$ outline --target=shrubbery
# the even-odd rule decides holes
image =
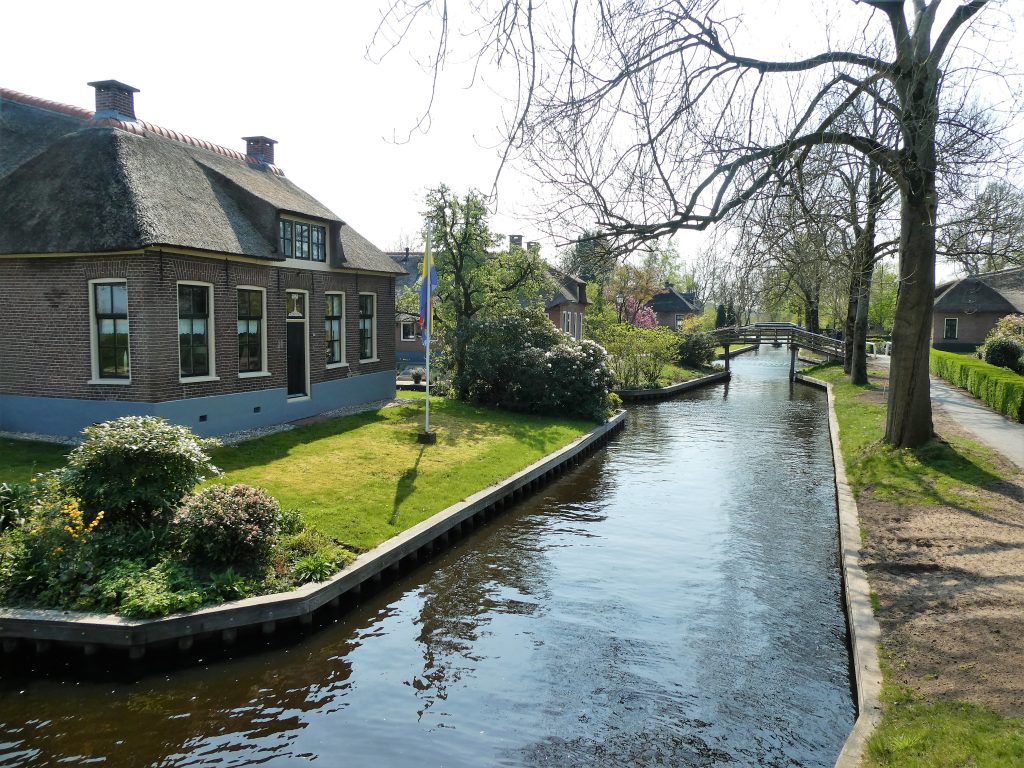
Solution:
[[[225,565],[248,565],[265,563],[279,534],[281,525],[281,510],[276,500],[261,489],[242,484],[230,486],[213,485],[183,499],[175,514],[174,523],[181,541],[182,551],[190,560],[200,564]]]
[[[930,366],[931,372],[970,392],[984,401],[995,410],[1005,414],[1015,420],[1024,422],[1024,377],[1004,368],[1000,368],[968,356],[934,349],[930,353]]]
[[[276,501],[262,490],[243,485],[213,486],[183,498],[203,473],[215,471],[204,449],[214,443],[157,419],[122,419],[87,429],[89,441],[71,455],[68,468],[37,476],[29,486],[0,486],[0,600],[9,605],[106,611],[132,617],[160,616],[214,602],[286,590],[308,581],[325,579],[354,558],[351,553],[321,533],[304,529],[300,515],[293,510],[282,512]]]
[[[997,359],[1004,360],[1008,357],[1012,357],[1012,352],[1000,342],[1004,340],[1024,344],[1024,314],[1016,314],[1002,317],[988,334],[983,344],[977,349],[976,354],[978,358],[1002,367],[1008,367],[1020,373],[1024,373],[1024,368],[1019,367],[1024,364],[1018,356],[1014,364],[997,363],[990,361],[990,348],[994,346],[1001,347],[1007,351],[1001,353],[997,352]]]
[[[678,339],[673,332],[665,328],[645,329],[626,324],[618,324],[608,328],[603,340],[614,375],[616,385],[623,389],[653,388],[658,386],[664,367],[676,361],[678,354]]]
[[[199,438],[186,428],[155,417],[124,417],[116,420],[88,427],[83,431],[87,439],[69,455],[63,481],[68,492],[80,499],[88,510],[104,511],[111,523],[129,522],[145,526],[167,522],[179,500],[207,475],[219,473],[205,451],[218,444],[215,440]]]
[[[469,326],[470,336],[462,379],[454,383],[456,391],[465,391],[470,402],[500,407],[515,411],[558,415],[604,421],[608,412],[608,395],[611,379],[604,350],[591,341],[577,341],[555,328],[544,314],[524,310],[504,317],[473,320]]]
[[[680,365],[690,368],[704,368],[710,366],[715,356],[716,342],[712,334],[704,329],[703,318],[699,317],[685,319],[677,331],[678,341],[678,361]]]
[[[998,367],[1008,368],[1018,373],[1024,373],[1024,341],[1013,338],[1003,337],[987,342],[985,346],[984,358],[985,362]]]

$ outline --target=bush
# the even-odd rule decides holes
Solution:
[[[678,361],[681,366],[691,368],[704,368],[710,365],[715,356],[716,342],[711,334],[704,329],[702,317],[694,317],[686,320],[681,324],[677,332],[678,340]]]
[[[985,343],[984,361],[997,367],[1008,368],[1018,373],[1024,373],[1024,341],[1007,337],[1001,337]]]
[[[104,511],[110,524],[119,524],[127,521],[147,526],[167,521],[175,506],[205,475],[218,473],[205,451],[218,444],[215,440],[198,438],[185,427],[173,425],[158,417],[124,417],[116,420],[89,427],[84,430],[86,441],[70,453],[64,475],[66,488],[91,511]]]
[[[185,498],[176,512],[175,526],[179,533],[183,552],[189,560],[206,565],[258,565],[266,562],[280,532],[282,514],[277,501],[263,490],[242,484],[230,486],[213,485]]]
[[[625,324],[619,324],[608,328],[604,342],[616,385],[624,389],[653,388],[657,387],[664,368],[676,360],[678,338],[667,328],[642,329]]]
[[[932,349],[930,355],[930,368],[931,372],[970,392],[984,401],[994,409],[1015,420],[1024,422],[1024,376],[1006,370],[968,356]]]
[[[1017,341],[1024,342],[1024,314],[1003,316],[995,325],[986,337],[985,341],[976,351],[976,355],[979,359],[988,360],[986,355],[989,345],[1001,339],[1011,339]]]
[[[551,414],[604,421],[607,416],[607,399],[611,378],[604,350],[592,341],[577,341],[555,328],[544,314],[527,310],[501,317],[476,320],[470,323],[465,367],[460,380],[454,383],[455,392],[465,392],[467,401],[523,412]]]

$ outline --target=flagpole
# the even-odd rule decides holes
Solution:
[[[426,252],[423,258],[428,262],[425,266],[427,287],[427,299],[426,304],[427,316],[424,320],[424,327],[427,333],[425,358],[426,382],[425,434],[430,432],[430,348],[432,332],[432,308],[431,283],[429,274],[431,254],[431,229],[428,222],[426,237]]]

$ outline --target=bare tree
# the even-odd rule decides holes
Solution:
[[[1008,181],[992,181],[958,206],[955,201],[951,213],[939,227],[939,251],[942,258],[955,266],[963,274],[971,275],[1024,265],[1024,192]]]
[[[898,446],[919,446],[932,436],[928,362],[936,251],[937,176],[942,162],[936,143],[943,126],[955,124],[966,133],[976,128],[963,114],[969,86],[982,70],[996,67],[970,47],[957,45],[981,13],[997,5],[990,0],[966,0],[946,6],[938,0],[867,0],[849,5],[862,31],[849,46],[790,61],[746,56],[732,45],[739,21],[725,0],[576,0],[540,5],[531,0],[481,0],[471,5],[471,27],[479,43],[478,62],[512,63],[521,79],[504,157],[522,150],[556,191],[561,216],[596,218],[603,232],[625,243],[650,240],[685,229],[703,230],[755,198],[794,158],[818,145],[843,145],[869,157],[900,189],[900,291],[896,315],[885,441]],[[394,0],[380,30],[400,35],[420,15],[434,10],[439,26],[433,58],[436,73],[443,66],[450,41],[448,0]],[[862,96],[873,100],[899,127],[899,140],[894,147],[839,122],[841,117]]]

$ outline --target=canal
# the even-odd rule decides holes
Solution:
[[[104,682],[98,674],[5,670],[0,686],[0,766],[289,766],[306,764],[368,766],[705,766],[718,765],[831,766],[854,720],[840,583],[835,505],[824,393],[788,382],[788,353],[766,347],[733,360],[733,382],[631,409],[626,429],[602,451],[434,560],[358,604],[321,631],[290,644],[184,669],[151,672],[134,681]]]

